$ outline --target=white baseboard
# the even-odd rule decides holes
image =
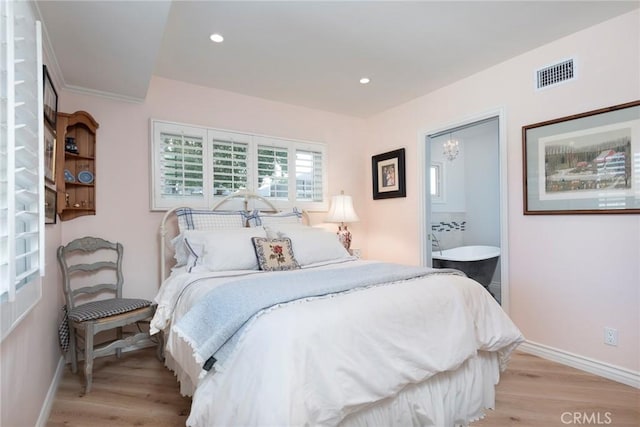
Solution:
[[[587,372],[618,382],[640,389],[640,372],[634,371],[624,368],[599,361],[558,349],[530,341],[526,341],[519,346],[518,350],[549,360]]]
[[[57,390],[60,382],[64,373],[65,361],[62,355],[59,360],[58,364],[51,383],[41,409],[36,425],[38,427],[42,427],[46,425],[49,418]]]

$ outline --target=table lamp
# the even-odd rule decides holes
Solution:
[[[340,223],[337,234],[340,241],[349,252],[352,236],[345,223],[360,221],[354,209],[351,196],[344,195],[344,191],[342,191],[340,195],[332,196],[331,206],[326,219],[327,222]]]

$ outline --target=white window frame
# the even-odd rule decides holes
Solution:
[[[208,197],[205,198],[206,203],[205,207],[209,207],[218,200],[225,196],[214,197],[214,173],[213,159],[214,154],[211,146],[214,138],[223,141],[233,141],[234,143],[247,144],[247,160],[248,168],[246,180],[250,187],[253,180],[253,171],[250,164],[257,158],[252,146],[251,136],[241,133],[215,129],[207,129],[207,137],[206,141],[207,149],[207,154],[205,158],[205,168],[209,168],[211,171],[209,178],[205,183],[205,193]]]
[[[200,137],[203,141],[203,160],[208,157],[206,153],[207,147],[207,133],[206,129],[200,127],[194,126],[179,125],[174,123],[162,122],[152,123],[152,143],[151,157],[152,167],[152,189],[151,193],[152,209],[163,210],[171,209],[171,207],[183,205],[187,199],[189,205],[195,207],[206,207],[206,200],[203,199],[207,189],[203,189],[203,197],[173,197],[162,195],[161,178],[162,180],[161,164],[160,137],[161,133],[174,133],[180,135],[187,135],[193,137]],[[203,165],[203,182],[206,183],[210,172],[205,161]]]
[[[436,189],[435,193],[431,191],[433,189],[429,188],[432,203],[441,204],[446,203],[445,190],[445,166],[443,162],[432,162],[430,169],[430,184],[433,188],[434,185]],[[435,171],[435,183],[432,177],[432,172]]]
[[[297,161],[296,151],[315,152],[320,152],[322,160],[322,177],[323,201],[327,201],[327,178],[326,173],[328,162],[327,152],[324,145],[320,148],[318,144],[313,144],[302,142],[296,142],[295,146],[291,149],[294,162]],[[297,198],[297,171],[294,171],[291,175],[293,182],[292,184],[294,193]],[[328,210],[328,203],[325,203],[325,210]],[[314,203],[312,202],[301,202],[304,203]]]
[[[42,277],[45,273],[44,210],[44,146],[43,81],[41,25],[36,19],[29,2],[10,2],[2,2],[0,13],[3,23],[0,38],[3,45],[1,62],[2,66],[3,92],[0,96],[3,112],[0,129],[0,146],[3,162],[0,166],[0,279],[4,285],[0,293],[0,342],[4,339],[37,304],[42,296]],[[17,265],[24,256],[29,258],[30,273],[21,281]],[[20,192],[35,200],[29,211],[23,211],[17,202]],[[16,224],[19,217],[37,218],[25,222],[31,227],[26,233],[16,229]],[[27,240],[31,242],[25,252],[21,253],[18,243]],[[25,170],[38,172],[20,179],[15,179],[19,175],[25,175]],[[34,30],[32,38],[28,29],[32,24]],[[25,93],[32,93],[36,96],[27,98]],[[26,32],[21,33],[23,24]]]
[[[266,144],[288,149],[288,196],[287,200],[266,197],[279,209],[289,209],[295,207],[311,211],[324,211],[328,210],[327,147],[325,143],[296,140],[256,134],[204,127],[155,119],[150,119],[151,191],[150,210],[155,211],[163,211],[180,206],[188,206],[198,208],[209,208],[222,199],[226,195],[215,195],[213,187],[213,153],[211,149],[213,138],[220,139],[226,139],[248,144],[247,175],[247,189],[255,193],[258,188],[258,147]],[[203,197],[182,196],[173,198],[162,194],[161,142],[160,135],[165,132],[197,136],[203,136],[205,143],[203,147],[203,181]],[[322,157],[322,201],[296,200],[296,150],[319,152]]]

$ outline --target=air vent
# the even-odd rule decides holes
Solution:
[[[536,88],[541,89],[560,84],[573,79],[575,75],[574,59],[569,59],[559,63],[538,69],[536,72]]]

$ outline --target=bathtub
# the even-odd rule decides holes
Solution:
[[[441,251],[433,250],[432,255],[432,264],[434,268],[454,268],[462,271],[469,277],[481,283],[487,290],[492,280],[500,254],[500,248],[492,246],[464,246]]]

